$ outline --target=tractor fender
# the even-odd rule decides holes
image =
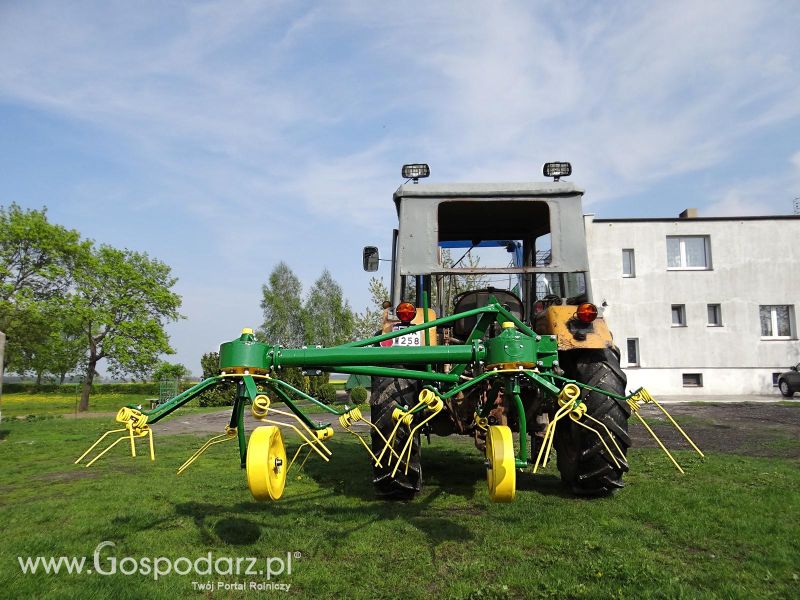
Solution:
[[[548,307],[537,315],[534,322],[534,330],[541,335],[553,335],[557,337],[559,351],[578,349],[609,349],[614,347],[613,337],[605,320],[601,317],[596,318],[593,322],[586,324],[577,320],[576,313],[577,306],[565,305]]]

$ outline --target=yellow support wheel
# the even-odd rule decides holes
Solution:
[[[286,453],[280,429],[275,426],[259,426],[251,433],[248,444],[246,463],[246,472],[249,489],[256,500],[278,500],[283,494],[288,466]]]
[[[486,453],[487,483],[491,500],[495,502],[509,502],[514,501],[516,481],[516,463],[512,433],[509,427],[500,425],[493,425],[488,428],[486,440]]]

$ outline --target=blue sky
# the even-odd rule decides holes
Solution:
[[[800,6],[794,1],[614,2],[255,2],[43,2],[6,0],[0,4],[0,203],[48,209],[51,219],[100,242],[147,252],[173,266],[186,319],[169,327],[177,359],[199,374],[199,355],[236,336],[241,327],[261,324],[260,287],[277,261],[286,260],[308,287],[327,266],[357,310],[366,306],[368,276],[360,267],[360,247],[374,243],[387,250],[395,217],[392,198],[403,162],[429,162],[433,181],[521,181],[541,178],[541,164],[548,160],[571,160],[575,182],[586,188],[585,209],[602,217],[673,216],[692,205],[703,215],[788,214],[800,188]]]

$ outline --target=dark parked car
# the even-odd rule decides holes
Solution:
[[[790,370],[779,375],[778,382],[778,386],[783,396],[788,397],[792,397],[794,393],[800,391],[800,372],[798,372],[799,364],[798,365],[790,367]]]

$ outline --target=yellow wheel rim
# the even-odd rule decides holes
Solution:
[[[488,428],[486,441],[487,481],[490,498],[495,502],[511,502],[515,496],[516,474],[516,462],[512,434],[509,426],[493,425]]]
[[[259,426],[251,433],[247,448],[246,469],[247,479],[249,488],[254,498],[259,501],[270,500],[278,500],[282,495],[285,487],[286,473],[288,467],[286,453],[280,430],[277,426]]]

